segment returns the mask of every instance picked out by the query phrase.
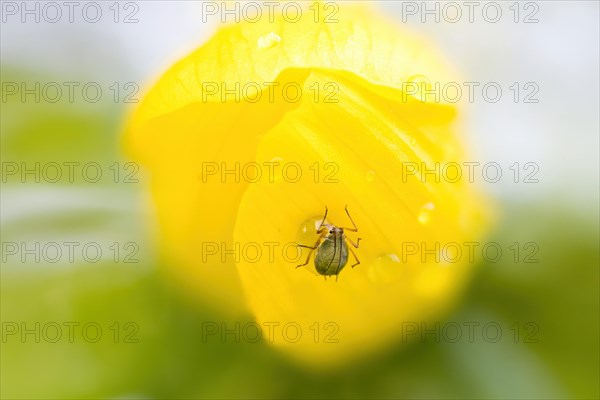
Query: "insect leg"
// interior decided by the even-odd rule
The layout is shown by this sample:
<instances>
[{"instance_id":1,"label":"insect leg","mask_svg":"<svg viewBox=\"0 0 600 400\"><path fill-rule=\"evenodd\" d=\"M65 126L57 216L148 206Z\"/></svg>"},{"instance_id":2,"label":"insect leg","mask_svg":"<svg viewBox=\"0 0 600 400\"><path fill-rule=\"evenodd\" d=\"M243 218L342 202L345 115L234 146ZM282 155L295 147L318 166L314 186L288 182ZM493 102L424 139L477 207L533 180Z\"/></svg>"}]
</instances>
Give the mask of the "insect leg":
<instances>
[{"instance_id":1,"label":"insect leg","mask_svg":"<svg viewBox=\"0 0 600 400\"><path fill-rule=\"evenodd\" d=\"M356 243L353 242L351 238L347 237L346 236L346 240L355 248L359 248L360 240L363 238L358 238ZM351 247L348 247L349 250L352 254L356 260L357 262L350 267L354 268L357 265L361 263L355 253Z\"/></svg>"},{"instance_id":2,"label":"insect leg","mask_svg":"<svg viewBox=\"0 0 600 400\"><path fill-rule=\"evenodd\" d=\"M318 248L319 242L320 242L322 238L322 234L317 240L315 244L312 247L300 244L297 244L297 247L301 247L310 249L305 263L297 266L295 267L298 268L304 266L308 264L310 260L310 257L314 251Z\"/></svg>"},{"instance_id":3,"label":"insect leg","mask_svg":"<svg viewBox=\"0 0 600 400\"><path fill-rule=\"evenodd\" d=\"M361 263L357 256L356 255L354 251L351 247L348 247L349 250L354 257L356 261L356 263L350 266L353 268Z\"/></svg>"},{"instance_id":4,"label":"insect leg","mask_svg":"<svg viewBox=\"0 0 600 400\"><path fill-rule=\"evenodd\" d=\"M362 240L362 238L358 238L356 243L353 242L352 239L346 236L346 240L356 248L359 248L360 240Z\"/></svg>"},{"instance_id":5,"label":"insect leg","mask_svg":"<svg viewBox=\"0 0 600 400\"><path fill-rule=\"evenodd\" d=\"M325 213L323 218L320 224L318 230L317 228L317 233L321 233L321 229L323 226L327 216L328 210L327 206L326 205Z\"/></svg>"},{"instance_id":6,"label":"insect leg","mask_svg":"<svg viewBox=\"0 0 600 400\"><path fill-rule=\"evenodd\" d=\"M353 232L358 232L358 228L357 228L355 223L352 218L346 206L345 209L346 212L349 218L353 225L353 228L350 228L344 227L341 229L347 230Z\"/></svg>"}]
</instances>

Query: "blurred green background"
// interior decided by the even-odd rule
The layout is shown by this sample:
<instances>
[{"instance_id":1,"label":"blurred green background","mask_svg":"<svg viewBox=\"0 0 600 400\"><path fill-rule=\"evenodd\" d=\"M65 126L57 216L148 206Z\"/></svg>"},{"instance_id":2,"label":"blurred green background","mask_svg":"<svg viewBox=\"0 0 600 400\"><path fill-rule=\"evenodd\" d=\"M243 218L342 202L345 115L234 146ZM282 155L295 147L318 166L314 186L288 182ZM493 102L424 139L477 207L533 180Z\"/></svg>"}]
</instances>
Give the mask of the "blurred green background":
<instances>
[{"instance_id":1,"label":"blurred green background","mask_svg":"<svg viewBox=\"0 0 600 400\"><path fill-rule=\"evenodd\" d=\"M112 101L111 80L120 82L152 80L152 72L139 70L127 56L127 45L116 45L110 59L95 68L64 67L68 62L35 65L17 55L35 51L26 49L4 53L11 41L28 36L27 26L3 34L2 82L24 82L31 87L37 82L101 81L105 92L99 103L63 100L53 103L11 96L1 102L1 151L3 173L9 163L99 163L105 176L96 183L88 182L75 172L75 182L22 182L19 175L3 178L1 196L2 235L0 393L2 398L320 398L599 398L599 248L597 180L598 152L587 146L581 162L594 169L586 175L545 176L535 188L499 189L500 219L489 240L505 244L535 242L539 245L538 263L515 262L508 256L498 263L481 263L459 305L439 323L495 322L504 329L499 342L484 340L478 328L473 341L419 340L403 343L400 337L392 348L337 370L317 373L294 363L262 341L255 343L213 340L202 343L202 322L228 320L212 311L210 306L192 302L181 294L181 289L161 275L154 227L147 217L152 212L143 171L135 171L136 182L127 182L125 164L119 144L123 123L132 104ZM76 262L39 263L6 254L6 243L37 242L99 242L105 254L97 263L87 262L76 254ZM587 81L592 104L585 102L587 119L572 127L586 134L577 146L597 140L598 100L597 75L578 77ZM28 328L54 322L62 326L63 337L55 343L9 333L13 323L25 323ZM553 112L552 102L565 100L548 88L537 109L527 111L547 119ZM102 336L95 344L81 339L81 327L90 321L102 327ZM105 47L103 34L83 29L81 34L92 44ZM154 71L159 71L185 51L177 48L168 60L154 61ZM72 344L68 339L64 322L79 322ZM137 245L133 263L124 262L127 242ZM557 144L573 132L561 131L542 140ZM514 160L529 161L543 156L523 150ZM205 34L188 35L183 27L177 32L197 44ZM114 241L121 247L117 262L108 250ZM534 142L530 149L552 154L551 148ZM598 9L579 2L582 15ZM577 201L561 195L563 191L577 192ZM116 183L111 168L116 162L120 173ZM177 18L168 15L163 23L170 27ZM148 9L140 11L140 19L153 15ZM183 9L181 5L170 9L176 17ZM578 171L578 166L564 164L562 169ZM519 337L515 339L515 323L519 326ZM558 21L571 26L576 20ZM172 48L172 42L162 44L162 48ZM598 46L591 58L598 60ZM495 118L504 119L503 108ZM569 116L553 116L563 122ZM587 43L591 49L598 38ZM162 3L160 12L170 7ZM253 320L249 314L243 324Z\"/></svg>"}]
</instances>

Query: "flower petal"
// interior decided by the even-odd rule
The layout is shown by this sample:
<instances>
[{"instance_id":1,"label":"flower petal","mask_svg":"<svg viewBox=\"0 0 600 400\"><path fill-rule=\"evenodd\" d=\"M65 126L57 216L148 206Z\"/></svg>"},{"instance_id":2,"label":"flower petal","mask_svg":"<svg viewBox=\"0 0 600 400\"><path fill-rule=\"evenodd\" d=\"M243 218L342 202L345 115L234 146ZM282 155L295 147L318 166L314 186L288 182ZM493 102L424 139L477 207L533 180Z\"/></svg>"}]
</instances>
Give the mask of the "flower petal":
<instances>
[{"instance_id":1,"label":"flower petal","mask_svg":"<svg viewBox=\"0 0 600 400\"><path fill-rule=\"evenodd\" d=\"M450 69L437 59L423 42L405 33L400 35L396 26L376 15L365 5L351 6L345 5L336 16L338 23L315 22L312 14L306 8L301 20L295 23L287 22L280 17L272 23L266 18L257 23L244 23L221 28L211 40L168 70L145 96L132 116L125 139L130 154L146 166L152 174L152 190L158 211L162 237L161 244L166 254L178 267L174 269L192 289L226 308L241 304L240 291L232 260L227 258L224 263L206 263L201 256L202 246L208 242L231 246L233 224L237 217L237 208L242 195L248 186L247 181L202 182L203 168L210 161L231 169L232 162L241 164L254 160L259 140L264 133L278 124L285 114L299 106L284 99L278 91L273 99L263 93L259 102L235 101L231 96L211 95L213 86L230 90L237 85L253 88L256 84L296 82L302 85L312 69L332 70L363 80L384 97L396 95L390 88L401 88L402 84L418 74L442 80Z\"/></svg>"},{"instance_id":2,"label":"flower petal","mask_svg":"<svg viewBox=\"0 0 600 400\"><path fill-rule=\"evenodd\" d=\"M467 184L403 179L402 162L442 162L463 160L456 136L447 120L455 111L447 106L413 102L393 101L358 83L331 73L315 71L305 81L305 89L337 81L339 102L327 104L307 99L297 108L287 113L282 120L265 135L258 148L257 163L278 161L282 166L298 164L293 173L281 173L271 182L263 180L247 188L238 211L234 239L242 244L279 242L272 261L263 258L256 263L243 258L238 266L246 294L259 322L298 323L305 334L298 342L291 342L281 335L275 337L274 344L285 349L296 357L328 365L385 345L398 336L403 322L428 319L450 305L464 284L472 265L468 263L446 264L414 257L403 261L403 243L426 243L431 249L435 242L464 242L478 238L483 228L481 201L477 192ZM356 252L362 263L352 270L352 256L336 282L315 275L312 260L305 269L295 269L296 265L304 263L307 252L299 259L287 244L297 242L311 246L315 241L314 224L322 218L326 206L329 210L328 221L338 226L352 226L344 211L346 204L359 229L358 233L347 232L348 238L363 238ZM339 329L337 344L315 342L308 330L315 323L334 322ZM335 174L329 177L339 182L327 182L324 175L325 165L335 165ZM302 178L295 182L297 168L303 172ZM315 169L322 174L315 180Z\"/></svg>"}]
</instances>

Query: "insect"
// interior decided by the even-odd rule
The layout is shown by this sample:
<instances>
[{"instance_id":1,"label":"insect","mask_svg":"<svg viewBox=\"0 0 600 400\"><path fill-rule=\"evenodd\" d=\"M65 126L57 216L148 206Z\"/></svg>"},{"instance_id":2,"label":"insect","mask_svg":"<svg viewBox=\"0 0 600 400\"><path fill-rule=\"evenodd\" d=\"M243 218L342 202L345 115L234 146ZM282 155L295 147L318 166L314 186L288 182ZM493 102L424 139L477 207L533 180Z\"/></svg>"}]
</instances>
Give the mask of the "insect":
<instances>
[{"instance_id":1,"label":"insect","mask_svg":"<svg viewBox=\"0 0 600 400\"><path fill-rule=\"evenodd\" d=\"M357 262L351 266L353 268L360 263L353 249L347 245L347 240L354 248L358 248L361 238L358 238L355 244L343 231L359 232L346 206L345 211L353 225L353 228L348 228L338 227L331 224L325 224L328 211L326 207L324 216L316 232L319 236L313 247L299 244L297 246L311 249L304 264L298 265L296 268L302 267L308 264L312 253L315 252L314 263L317 272L325 277L335 275L337 280L338 275L348 262L349 251Z\"/></svg>"}]
</instances>

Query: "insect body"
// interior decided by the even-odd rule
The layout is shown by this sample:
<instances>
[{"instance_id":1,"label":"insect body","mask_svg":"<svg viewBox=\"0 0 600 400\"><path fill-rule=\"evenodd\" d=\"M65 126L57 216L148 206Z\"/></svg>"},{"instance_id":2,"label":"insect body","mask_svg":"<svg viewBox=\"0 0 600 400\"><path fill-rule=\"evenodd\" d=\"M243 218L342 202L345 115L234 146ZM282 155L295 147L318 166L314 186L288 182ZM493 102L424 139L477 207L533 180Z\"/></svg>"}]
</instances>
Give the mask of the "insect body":
<instances>
[{"instance_id":1,"label":"insect body","mask_svg":"<svg viewBox=\"0 0 600 400\"><path fill-rule=\"evenodd\" d=\"M297 266L297 268L308 264L313 251L315 252L314 263L317 272L325 277L335 275L337 281L337 276L347 263L349 252L354 256L356 262L352 267L361 264L352 248L348 246L347 241L355 248L358 248L361 238L358 238L356 244L344 234L344 230L359 232L346 207L345 210L349 218L353 225L353 228L344 228L324 223L329 209L327 209L319 227L316 232L319 236L314 246L298 245L300 247L310 248L310 250L305 263Z\"/></svg>"}]
</instances>

